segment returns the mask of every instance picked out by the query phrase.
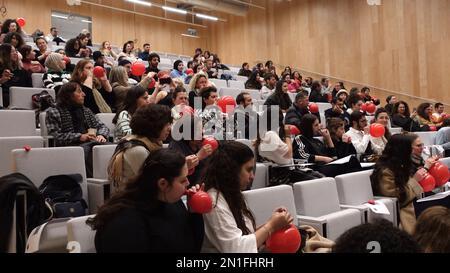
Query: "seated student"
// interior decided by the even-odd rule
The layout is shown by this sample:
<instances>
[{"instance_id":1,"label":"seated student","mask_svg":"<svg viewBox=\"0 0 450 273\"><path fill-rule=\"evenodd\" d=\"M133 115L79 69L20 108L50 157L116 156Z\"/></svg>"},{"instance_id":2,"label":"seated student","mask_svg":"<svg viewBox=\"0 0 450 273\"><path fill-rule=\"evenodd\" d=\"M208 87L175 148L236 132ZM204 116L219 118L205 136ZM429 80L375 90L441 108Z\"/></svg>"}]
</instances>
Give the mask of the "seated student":
<instances>
[{"instance_id":1,"label":"seated student","mask_svg":"<svg viewBox=\"0 0 450 273\"><path fill-rule=\"evenodd\" d=\"M336 165L326 165L324 164L329 163L337 158L337 153L329 132L327 129L321 129L319 122L316 116L309 114L302 116L300 129L301 135L296 136L293 142L293 155L294 159L298 159L310 163L316 163L313 169L327 176L332 177L342 174L359 170L362 168L356 158L353 158L347 163ZM323 142L315 138L315 136L323 136Z\"/></svg>"},{"instance_id":2,"label":"seated student","mask_svg":"<svg viewBox=\"0 0 450 273\"><path fill-rule=\"evenodd\" d=\"M369 132L370 128L367 123L368 123L366 117L362 112L358 111L354 111L350 116L351 128L344 134L352 139L351 141L357 153L357 155L360 161L367 161L372 162L376 161L377 156L374 151L376 150L380 151L384 150L379 146L373 142Z\"/></svg>"},{"instance_id":3,"label":"seated student","mask_svg":"<svg viewBox=\"0 0 450 273\"><path fill-rule=\"evenodd\" d=\"M396 97L397 96L391 95L389 95L386 99L387 104L384 107L390 116L392 115L392 111L393 107L397 102L398 101Z\"/></svg>"},{"instance_id":4,"label":"seated student","mask_svg":"<svg viewBox=\"0 0 450 273\"><path fill-rule=\"evenodd\" d=\"M422 141L418 135L414 134L410 134L413 140L412 145L412 149L411 158L412 162L411 171L411 175L414 175L419 169L424 168L427 170L440 158L437 156L432 156L426 159L425 161L422 155L422 154L424 150L424 145Z\"/></svg>"},{"instance_id":5,"label":"seated student","mask_svg":"<svg viewBox=\"0 0 450 273\"><path fill-rule=\"evenodd\" d=\"M324 103L328 102L326 95L322 94L322 87L319 81L314 81L311 86L311 90L310 94L309 99L311 102L324 102Z\"/></svg>"},{"instance_id":6,"label":"seated student","mask_svg":"<svg viewBox=\"0 0 450 273\"><path fill-rule=\"evenodd\" d=\"M277 83L275 75L274 75L271 73L266 73L266 75L264 77L265 84L264 85L260 90L260 95L262 100L266 100L270 95L272 95L275 89L276 83Z\"/></svg>"},{"instance_id":7,"label":"seated student","mask_svg":"<svg viewBox=\"0 0 450 273\"><path fill-rule=\"evenodd\" d=\"M364 103L369 102L373 103L374 105L378 105L380 104L380 100L370 96L370 88L368 87L365 87L361 88L361 94L363 97Z\"/></svg>"},{"instance_id":8,"label":"seated student","mask_svg":"<svg viewBox=\"0 0 450 273\"><path fill-rule=\"evenodd\" d=\"M238 253L257 253L272 233L290 224L293 220L292 216L283 208L275 208L270 219L264 224L256 228L254 216L247 206L241 191L248 189L254 177L254 156L252 150L244 144L233 141L222 143L217 150L212 154L204 176L205 189L213 200L213 208L211 212L203 215L205 227L205 237L203 243L202 252Z\"/></svg>"},{"instance_id":9,"label":"seated student","mask_svg":"<svg viewBox=\"0 0 450 273\"><path fill-rule=\"evenodd\" d=\"M450 209L440 206L435 206L427 209L421 213L417 220L416 228L414 233L414 237L425 253L450 253Z\"/></svg>"},{"instance_id":10,"label":"seated student","mask_svg":"<svg viewBox=\"0 0 450 273\"><path fill-rule=\"evenodd\" d=\"M332 106L333 107L328 109L324 112L326 120L330 119L331 118L338 118L342 120L343 122L345 119L345 111L344 109L345 101L339 98L333 98L331 101Z\"/></svg>"},{"instance_id":11,"label":"seated student","mask_svg":"<svg viewBox=\"0 0 450 273\"><path fill-rule=\"evenodd\" d=\"M375 113L373 123L375 123L383 125L385 129L385 133L384 136L380 137L376 137L370 136L372 144L373 143L374 143L373 147L373 151L378 155L382 155L381 154L385 147L387 142L391 136L389 129L388 130L389 124L389 116L387 112L384 108L378 108Z\"/></svg>"},{"instance_id":12,"label":"seated student","mask_svg":"<svg viewBox=\"0 0 450 273\"><path fill-rule=\"evenodd\" d=\"M415 109L410 115L410 110L408 105L405 101L400 101L395 103L392 110L392 127L401 127L403 131L413 132L417 131L421 131L423 130L428 131L429 127L427 126L423 126L421 127L419 123L415 120L417 113Z\"/></svg>"},{"instance_id":13,"label":"seated student","mask_svg":"<svg viewBox=\"0 0 450 273\"><path fill-rule=\"evenodd\" d=\"M444 157L449 157L450 155L450 118L448 118L443 120L442 126L438 132L436 133L434 143L436 145L440 145L443 147L444 151Z\"/></svg>"},{"instance_id":14,"label":"seated student","mask_svg":"<svg viewBox=\"0 0 450 273\"><path fill-rule=\"evenodd\" d=\"M20 34L16 32L11 32L6 35L3 42L5 44L9 44L15 48L16 49L18 54L19 60L22 60L24 56L20 53L20 48L24 45L26 45L21 35L22 34Z\"/></svg>"},{"instance_id":15,"label":"seated student","mask_svg":"<svg viewBox=\"0 0 450 273\"><path fill-rule=\"evenodd\" d=\"M348 108L346 104L349 96L349 94L346 89L340 89L336 94L336 96L335 97L344 101L344 106L341 108L344 109L345 112Z\"/></svg>"},{"instance_id":16,"label":"seated student","mask_svg":"<svg viewBox=\"0 0 450 273\"><path fill-rule=\"evenodd\" d=\"M217 106L218 94L217 90L214 86L210 86L204 88L200 90L200 95L202 99L202 111L195 111L199 114L197 115L202 118L203 128L205 135L209 135L221 140L225 138L224 137L226 132L226 126L225 122L226 114L222 113L222 110Z\"/></svg>"},{"instance_id":17,"label":"seated student","mask_svg":"<svg viewBox=\"0 0 450 273\"><path fill-rule=\"evenodd\" d=\"M46 58L48 57L51 52L48 48L48 45L46 39L42 37L38 37L37 39L36 37L35 43L38 49L33 51L35 52L35 60L42 64L43 65L45 65Z\"/></svg>"},{"instance_id":18,"label":"seated student","mask_svg":"<svg viewBox=\"0 0 450 273\"><path fill-rule=\"evenodd\" d=\"M23 69L27 71L29 73L45 73L46 71L44 67L37 61L35 61L35 53L32 49L32 47L28 45L23 45L19 50L21 54L23 57L22 61Z\"/></svg>"},{"instance_id":19,"label":"seated student","mask_svg":"<svg viewBox=\"0 0 450 273\"><path fill-rule=\"evenodd\" d=\"M117 142L124 137L132 134L132 130L130 127L131 116L133 115L136 110L150 103L149 98L148 92L143 88L139 86L133 86L127 93L125 101L121 109L118 110L112 122L115 124L114 141Z\"/></svg>"},{"instance_id":20,"label":"seated student","mask_svg":"<svg viewBox=\"0 0 450 273\"><path fill-rule=\"evenodd\" d=\"M344 122L341 118L332 118L327 121L327 128L329 132L335 148L337 158L342 158L351 155L357 155L356 151L351 141L351 138L345 135Z\"/></svg>"},{"instance_id":21,"label":"seated student","mask_svg":"<svg viewBox=\"0 0 450 273\"><path fill-rule=\"evenodd\" d=\"M288 89L288 83L282 80L281 80L277 82L275 90L273 94L268 97L264 104L265 105L269 106L273 106L277 105L282 111L284 113L292 106L292 102L288 94L287 95Z\"/></svg>"},{"instance_id":22,"label":"seated student","mask_svg":"<svg viewBox=\"0 0 450 273\"><path fill-rule=\"evenodd\" d=\"M85 155L87 177L92 177L92 147L98 143L105 143L109 135L109 130L93 113L90 109L84 106L85 95L78 83L71 82L62 86L58 94L56 107L47 109L46 123L48 134L54 137L56 146L80 146L84 149Z\"/></svg>"},{"instance_id":23,"label":"seated student","mask_svg":"<svg viewBox=\"0 0 450 273\"><path fill-rule=\"evenodd\" d=\"M308 104L309 106L309 97L302 93L298 93L295 98L295 101L291 107L287 110L285 118L285 124L294 125L298 128L300 128L300 123L302 116L307 115L305 114L313 114L309 110ZM318 119L320 124L320 115L319 113L315 113L312 115L315 115Z\"/></svg>"},{"instance_id":24,"label":"seated student","mask_svg":"<svg viewBox=\"0 0 450 273\"><path fill-rule=\"evenodd\" d=\"M175 121L179 119L183 116L182 111L182 107L187 106L188 106L188 96L185 88L180 86L175 88L170 97L171 97L171 110L172 116L174 120ZM183 105L185 106L180 106Z\"/></svg>"},{"instance_id":25,"label":"seated student","mask_svg":"<svg viewBox=\"0 0 450 273\"><path fill-rule=\"evenodd\" d=\"M189 106L190 106L195 109L200 109L200 108L202 104L195 105L195 99L196 97L200 103L201 101L200 90L208 86L209 85L208 78L204 73L196 73L192 78L189 84L190 90L191 90L188 95L189 99Z\"/></svg>"},{"instance_id":26,"label":"seated student","mask_svg":"<svg viewBox=\"0 0 450 273\"><path fill-rule=\"evenodd\" d=\"M361 108L363 104L363 101L359 95L352 95L348 97L347 103L349 107L344 114L344 120L346 124L346 130L348 130L352 125L350 118L351 114L355 112L361 112L362 110ZM364 115L366 114L364 113L363 113Z\"/></svg>"},{"instance_id":27,"label":"seated student","mask_svg":"<svg viewBox=\"0 0 450 273\"><path fill-rule=\"evenodd\" d=\"M447 116L448 115L444 112L445 108L443 104L439 102L437 104L436 102L434 106L435 112L435 113L439 114L440 117L443 118Z\"/></svg>"},{"instance_id":28,"label":"seated student","mask_svg":"<svg viewBox=\"0 0 450 273\"><path fill-rule=\"evenodd\" d=\"M57 94L62 85L69 82L71 78L71 74L65 71L66 67L66 63L63 59L62 55L58 53L50 53L45 61L45 67L47 68L47 72L43 76L43 81L45 88L54 89L56 94Z\"/></svg>"},{"instance_id":29,"label":"seated student","mask_svg":"<svg viewBox=\"0 0 450 273\"><path fill-rule=\"evenodd\" d=\"M418 114L415 118L415 119L419 124L421 126L426 126L424 125L439 127L442 125L442 122L436 123L431 119L431 115L433 114L433 107L431 103L422 103L418 106L417 113Z\"/></svg>"},{"instance_id":30,"label":"seated student","mask_svg":"<svg viewBox=\"0 0 450 273\"><path fill-rule=\"evenodd\" d=\"M174 62L172 72L171 70L170 77L173 79L178 78L182 78L183 82L187 75L184 72L184 63L180 60L178 60Z\"/></svg>"},{"instance_id":31,"label":"seated student","mask_svg":"<svg viewBox=\"0 0 450 273\"><path fill-rule=\"evenodd\" d=\"M261 78L260 80L261 75L259 71L253 71L249 78L246 82L245 85L245 89L253 89L260 90L262 87L261 82Z\"/></svg>"},{"instance_id":32,"label":"seated student","mask_svg":"<svg viewBox=\"0 0 450 273\"><path fill-rule=\"evenodd\" d=\"M123 190L125 186L134 180L139 174L144 161L151 153L162 148L163 143L170 135L172 120L170 109L166 106L155 104L148 104L137 109L131 118L130 127L133 134L125 137L119 142L121 149L117 149L115 153L110 160L108 168L109 179L112 183L112 192L119 192ZM189 169L191 169L196 166L194 158L189 156L186 159Z\"/></svg>"},{"instance_id":33,"label":"seated student","mask_svg":"<svg viewBox=\"0 0 450 273\"><path fill-rule=\"evenodd\" d=\"M252 139L256 138L256 130L258 118L258 113L251 108L253 104L252 99L249 93L245 92L241 92L236 98L237 105L235 109L233 114L234 128L234 134L236 138L240 139L244 138L245 139Z\"/></svg>"},{"instance_id":34,"label":"seated student","mask_svg":"<svg viewBox=\"0 0 450 273\"><path fill-rule=\"evenodd\" d=\"M378 219L373 223L367 223L351 228L341 235L336 241L336 243L333 247L333 253L411 253L420 253L421 251L419 246L412 236L405 232L393 226L392 223L384 219Z\"/></svg>"},{"instance_id":35,"label":"seated student","mask_svg":"<svg viewBox=\"0 0 450 273\"><path fill-rule=\"evenodd\" d=\"M125 100L127 92L132 88L132 85L128 83L128 74L126 68L122 66L117 66L112 68L109 77L109 81L111 85L113 94L115 95L115 108L120 109ZM138 85L147 90L147 88L155 75L155 73L151 72L146 75L148 76L143 77L141 81Z\"/></svg>"},{"instance_id":36,"label":"seated student","mask_svg":"<svg viewBox=\"0 0 450 273\"><path fill-rule=\"evenodd\" d=\"M424 192L418 181L422 180L426 174L426 170L421 168L411 176L412 160L411 161L412 150L412 146L415 139L415 135L404 135L398 134L392 136L388 142L381 156L376 163L373 173L370 177L373 191L375 195L390 197L394 197L398 199L400 206L400 227L410 234L413 234L416 223L415 211L413 201Z\"/></svg>"},{"instance_id":37,"label":"seated student","mask_svg":"<svg viewBox=\"0 0 450 273\"><path fill-rule=\"evenodd\" d=\"M76 65L74 70L71 76L71 81L77 82L81 87L86 96L85 100L84 105L91 110L94 114L101 113L111 113L112 111L110 106L106 102L101 94L103 92L112 92L112 88L105 74L100 78L94 77L93 72L94 67L91 61L87 59L84 59L79 61Z\"/></svg>"},{"instance_id":38,"label":"seated student","mask_svg":"<svg viewBox=\"0 0 450 273\"><path fill-rule=\"evenodd\" d=\"M16 50L12 45L4 43L0 45L0 87L2 92L3 100L3 105L5 108L9 106L9 91L10 87L14 86L27 87L32 87L31 75L27 71L23 69Z\"/></svg>"},{"instance_id":39,"label":"seated student","mask_svg":"<svg viewBox=\"0 0 450 273\"><path fill-rule=\"evenodd\" d=\"M88 219L87 223L96 231L95 240L95 245L97 253L109 253L113 252L132 253L138 252L155 253L199 253L203 240L204 232L202 215L190 213L181 200L190 182L187 178L188 170L185 157L175 151L167 149L161 149L150 154L143 164L142 172L134 183L128 184L122 192L113 196L100 208L96 216ZM191 191L197 191L194 186Z\"/></svg>"},{"instance_id":40,"label":"seated student","mask_svg":"<svg viewBox=\"0 0 450 273\"><path fill-rule=\"evenodd\" d=\"M160 61L160 56L156 53L152 52L154 53L150 53L147 60L148 60L149 65L146 69L146 72L144 73L155 72L153 73L158 73L161 71L158 69L158 65Z\"/></svg>"},{"instance_id":41,"label":"seated student","mask_svg":"<svg viewBox=\"0 0 450 273\"><path fill-rule=\"evenodd\" d=\"M241 69L239 70L238 75L241 76L250 77L250 76L252 72L249 68L250 68L249 64L246 62L245 61L242 65Z\"/></svg>"},{"instance_id":42,"label":"seated student","mask_svg":"<svg viewBox=\"0 0 450 273\"><path fill-rule=\"evenodd\" d=\"M194 156L198 162L197 166L189 171L188 178L191 184L192 185L201 184L201 174L203 173L207 158L210 156L213 151L211 145L209 144L202 146L202 142L203 136L201 119L199 117L195 117L191 115L186 115L176 122L172 130L172 135L173 137L169 145L169 149L177 150L177 151L186 156Z\"/></svg>"}]
</instances>

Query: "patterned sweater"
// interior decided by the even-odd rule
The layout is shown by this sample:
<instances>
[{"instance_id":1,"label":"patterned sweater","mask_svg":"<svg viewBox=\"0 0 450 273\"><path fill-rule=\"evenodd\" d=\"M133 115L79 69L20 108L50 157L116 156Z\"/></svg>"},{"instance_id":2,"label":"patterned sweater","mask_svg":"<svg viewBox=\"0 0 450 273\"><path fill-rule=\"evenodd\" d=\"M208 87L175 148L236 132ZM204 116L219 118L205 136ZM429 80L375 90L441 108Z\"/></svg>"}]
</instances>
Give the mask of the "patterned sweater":
<instances>
[{"instance_id":1,"label":"patterned sweater","mask_svg":"<svg viewBox=\"0 0 450 273\"><path fill-rule=\"evenodd\" d=\"M56 146L62 146L77 145L81 143L80 140L81 133L74 132L72 117L69 111L66 107L61 107L57 106L56 108L48 108L46 116L46 125L48 130L48 134L55 138ZM108 139L109 134L109 130L106 125L101 122L92 112L91 110L83 106L83 112L88 128L97 128L97 135L101 135Z\"/></svg>"}]
</instances>

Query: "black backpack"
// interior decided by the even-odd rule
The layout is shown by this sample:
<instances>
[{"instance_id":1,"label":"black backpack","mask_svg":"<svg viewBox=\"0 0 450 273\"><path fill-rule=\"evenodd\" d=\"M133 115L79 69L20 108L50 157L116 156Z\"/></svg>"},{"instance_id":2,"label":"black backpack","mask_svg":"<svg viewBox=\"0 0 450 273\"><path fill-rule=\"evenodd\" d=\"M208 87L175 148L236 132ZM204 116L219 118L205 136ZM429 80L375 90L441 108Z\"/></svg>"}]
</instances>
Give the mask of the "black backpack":
<instances>
[{"instance_id":1,"label":"black backpack","mask_svg":"<svg viewBox=\"0 0 450 273\"><path fill-rule=\"evenodd\" d=\"M69 175L58 175L47 177L39 188L39 190L46 202L52 209L54 218L77 217L86 215L87 204L83 197L82 189L80 185L82 182L82 176L79 174L71 174Z\"/></svg>"}]
</instances>

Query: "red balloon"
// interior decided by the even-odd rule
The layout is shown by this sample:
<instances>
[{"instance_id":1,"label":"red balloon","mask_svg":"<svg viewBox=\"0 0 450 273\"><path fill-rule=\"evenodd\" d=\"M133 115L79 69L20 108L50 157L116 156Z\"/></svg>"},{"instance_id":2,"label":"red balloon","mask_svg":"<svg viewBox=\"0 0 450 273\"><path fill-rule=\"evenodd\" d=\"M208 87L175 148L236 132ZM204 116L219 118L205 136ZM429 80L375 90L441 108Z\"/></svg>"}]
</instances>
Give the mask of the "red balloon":
<instances>
[{"instance_id":1,"label":"red balloon","mask_svg":"<svg viewBox=\"0 0 450 273\"><path fill-rule=\"evenodd\" d=\"M432 131L437 131L437 127L435 126L429 126L429 130Z\"/></svg>"},{"instance_id":2,"label":"red balloon","mask_svg":"<svg viewBox=\"0 0 450 273\"><path fill-rule=\"evenodd\" d=\"M434 189L436 185L435 178L428 173L427 173L424 179L420 181L419 182L424 191L424 192L428 192Z\"/></svg>"},{"instance_id":3,"label":"red balloon","mask_svg":"<svg viewBox=\"0 0 450 273\"><path fill-rule=\"evenodd\" d=\"M180 107L180 116L189 115L194 115L194 109L191 107L187 105L183 104L182 104L178 107Z\"/></svg>"},{"instance_id":4,"label":"red balloon","mask_svg":"<svg viewBox=\"0 0 450 273\"><path fill-rule=\"evenodd\" d=\"M289 125L290 127L291 136L292 135L299 135L300 133L300 131L297 126L293 125Z\"/></svg>"},{"instance_id":5,"label":"red balloon","mask_svg":"<svg viewBox=\"0 0 450 273\"><path fill-rule=\"evenodd\" d=\"M142 76L145 72L145 64L141 62L136 62L132 64L131 69L131 73L135 76Z\"/></svg>"},{"instance_id":6,"label":"red balloon","mask_svg":"<svg viewBox=\"0 0 450 273\"><path fill-rule=\"evenodd\" d=\"M100 66L95 66L93 70L93 73L95 77L100 78L104 76L105 72L104 68Z\"/></svg>"},{"instance_id":7,"label":"red balloon","mask_svg":"<svg viewBox=\"0 0 450 273\"><path fill-rule=\"evenodd\" d=\"M369 103L366 107L366 111L371 114L375 113L376 109L376 107L373 103Z\"/></svg>"},{"instance_id":8,"label":"red balloon","mask_svg":"<svg viewBox=\"0 0 450 273\"><path fill-rule=\"evenodd\" d=\"M150 89L154 88L156 83L155 79L152 78L151 82L149 84L148 89Z\"/></svg>"},{"instance_id":9,"label":"red balloon","mask_svg":"<svg viewBox=\"0 0 450 273\"><path fill-rule=\"evenodd\" d=\"M203 191L197 191L196 193L192 194L192 195L188 200L188 205L191 209L193 212L202 214L205 213L209 213L212 209L212 200L208 193L207 193Z\"/></svg>"},{"instance_id":10,"label":"red balloon","mask_svg":"<svg viewBox=\"0 0 450 273\"><path fill-rule=\"evenodd\" d=\"M69 57L65 56L64 55L63 60L66 64L66 65L70 63L71 61Z\"/></svg>"},{"instance_id":11,"label":"red balloon","mask_svg":"<svg viewBox=\"0 0 450 273\"><path fill-rule=\"evenodd\" d=\"M434 177L436 183L436 187L439 187L445 184L450 178L450 173L447 166L441 163L441 162L437 162L433 164L429 170L429 174L433 177Z\"/></svg>"},{"instance_id":12,"label":"red balloon","mask_svg":"<svg viewBox=\"0 0 450 273\"><path fill-rule=\"evenodd\" d=\"M217 149L219 144L218 143L216 139L212 137L206 137L203 139L202 146L208 145L207 144L211 145L213 151Z\"/></svg>"},{"instance_id":13,"label":"red balloon","mask_svg":"<svg viewBox=\"0 0 450 273\"><path fill-rule=\"evenodd\" d=\"M370 135L375 138L384 136L385 132L385 127L381 124L375 123L370 125Z\"/></svg>"},{"instance_id":14,"label":"red balloon","mask_svg":"<svg viewBox=\"0 0 450 273\"><path fill-rule=\"evenodd\" d=\"M319 111L319 109L318 105L314 103L310 103L309 105L309 109L311 113L318 113Z\"/></svg>"},{"instance_id":15,"label":"red balloon","mask_svg":"<svg viewBox=\"0 0 450 273\"><path fill-rule=\"evenodd\" d=\"M368 111L367 110L367 104L363 104L361 107L361 110L364 112Z\"/></svg>"},{"instance_id":16,"label":"red balloon","mask_svg":"<svg viewBox=\"0 0 450 273\"><path fill-rule=\"evenodd\" d=\"M29 152L31 150L31 146L30 145L26 145L23 147L25 151Z\"/></svg>"},{"instance_id":17,"label":"red balloon","mask_svg":"<svg viewBox=\"0 0 450 273\"><path fill-rule=\"evenodd\" d=\"M25 19L20 17L16 19L17 24L21 27L24 27L26 23Z\"/></svg>"},{"instance_id":18,"label":"red balloon","mask_svg":"<svg viewBox=\"0 0 450 273\"><path fill-rule=\"evenodd\" d=\"M193 75L194 73L193 69L189 68L187 69L186 70L186 74L189 75Z\"/></svg>"},{"instance_id":19,"label":"red balloon","mask_svg":"<svg viewBox=\"0 0 450 273\"><path fill-rule=\"evenodd\" d=\"M287 228L281 229L275 232L267 239L266 243L266 247L273 253L293 253L297 252L301 244L301 237L299 232L296 226L292 224Z\"/></svg>"},{"instance_id":20,"label":"red balloon","mask_svg":"<svg viewBox=\"0 0 450 273\"><path fill-rule=\"evenodd\" d=\"M223 96L218 100L217 104L221 109L223 113L227 113L229 114L233 112L236 105L236 103L233 97L229 96Z\"/></svg>"}]
</instances>

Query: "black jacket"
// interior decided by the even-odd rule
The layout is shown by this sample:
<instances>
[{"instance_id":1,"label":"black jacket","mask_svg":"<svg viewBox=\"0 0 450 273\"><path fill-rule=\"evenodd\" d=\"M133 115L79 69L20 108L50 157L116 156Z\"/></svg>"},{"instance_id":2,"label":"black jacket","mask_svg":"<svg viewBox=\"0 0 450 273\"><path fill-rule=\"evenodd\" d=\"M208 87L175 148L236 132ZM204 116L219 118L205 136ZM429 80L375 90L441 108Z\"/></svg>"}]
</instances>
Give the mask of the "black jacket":
<instances>
[{"instance_id":1,"label":"black jacket","mask_svg":"<svg viewBox=\"0 0 450 273\"><path fill-rule=\"evenodd\" d=\"M36 186L27 177L20 173L15 173L4 176L0 178L0 253L4 253L7 251L10 235L13 218L13 210L17 193L22 190L26 192L27 213L26 217L27 221L27 234L29 234L33 229L46 221L50 217L50 212L45 205L43 197L40 194ZM26 235L19 232L17 235L18 240L17 247L17 253L24 253L26 241L25 242ZM18 230L23 230L23 228L18 228ZM20 225L19 220L16 224Z\"/></svg>"},{"instance_id":2,"label":"black jacket","mask_svg":"<svg viewBox=\"0 0 450 273\"><path fill-rule=\"evenodd\" d=\"M300 128L300 123L302 116L308 114L313 114L306 108L299 108L294 104L287 110L285 118L285 124L295 125L298 128ZM312 115L315 115L319 120L319 122L321 122L319 113L315 113Z\"/></svg>"},{"instance_id":3,"label":"black jacket","mask_svg":"<svg viewBox=\"0 0 450 273\"><path fill-rule=\"evenodd\" d=\"M275 92L267 98L264 104L265 105L271 106L272 105L277 105L279 106L281 110L288 110L290 106L291 108L292 102L288 94L286 93L281 94L281 95Z\"/></svg>"}]
</instances>

